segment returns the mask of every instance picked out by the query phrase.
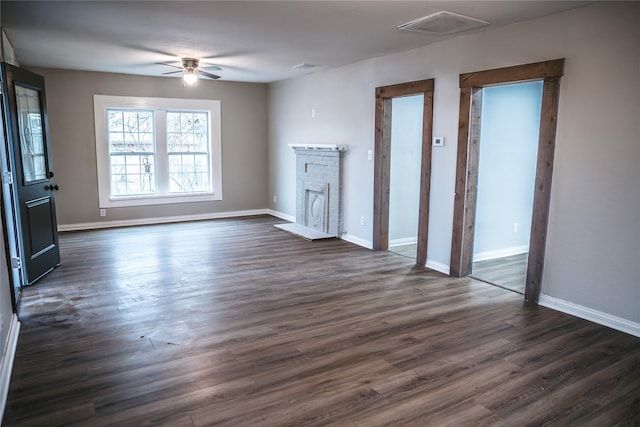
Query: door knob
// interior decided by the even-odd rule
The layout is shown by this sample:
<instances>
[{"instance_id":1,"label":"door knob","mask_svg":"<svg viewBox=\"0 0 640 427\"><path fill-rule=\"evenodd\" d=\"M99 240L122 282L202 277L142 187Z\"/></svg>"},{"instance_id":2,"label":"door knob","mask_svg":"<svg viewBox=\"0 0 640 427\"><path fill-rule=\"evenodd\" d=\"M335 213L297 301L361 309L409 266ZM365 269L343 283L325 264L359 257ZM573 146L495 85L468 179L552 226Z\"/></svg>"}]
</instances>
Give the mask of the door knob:
<instances>
[{"instance_id":1,"label":"door knob","mask_svg":"<svg viewBox=\"0 0 640 427\"><path fill-rule=\"evenodd\" d=\"M57 191L59 190L59 186L57 185L50 185L46 186L46 189L53 191Z\"/></svg>"}]
</instances>

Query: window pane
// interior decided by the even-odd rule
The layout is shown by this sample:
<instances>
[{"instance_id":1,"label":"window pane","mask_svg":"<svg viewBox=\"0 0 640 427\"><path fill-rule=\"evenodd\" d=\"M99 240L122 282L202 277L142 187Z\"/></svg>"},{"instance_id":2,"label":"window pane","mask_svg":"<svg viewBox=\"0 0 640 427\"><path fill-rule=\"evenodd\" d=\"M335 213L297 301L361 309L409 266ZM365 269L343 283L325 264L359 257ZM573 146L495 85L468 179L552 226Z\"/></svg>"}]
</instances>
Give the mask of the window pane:
<instances>
[{"instance_id":1,"label":"window pane","mask_svg":"<svg viewBox=\"0 0 640 427\"><path fill-rule=\"evenodd\" d=\"M193 151L194 137L195 136L191 133L183 133L182 135L182 139L183 151L187 151L188 152Z\"/></svg>"},{"instance_id":2,"label":"window pane","mask_svg":"<svg viewBox=\"0 0 640 427\"><path fill-rule=\"evenodd\" d=\"M209 149L208 120L208 114L200 112L167 112L167 135L168 151L171 153L184 153L188 152L201 153L208 153Z\"/></svg>"},{"instance_id":3,"label":"window pane","mask_svg":"<svg viewBox=\"0 0 640 427\"><path fill-rule=\"evenodd\" d=\"M194 116L194 133L205 134L208 132L208 117L206 113L195 113Z\"/></svg>"},{"instance_id":4,"label":"window pane","mask_svg":"<svg viewBox=\"0 0 640 427\"><path fill-rule=\"evenodd\" d=\"M111 196L122 196L142 194L150 194L155 193L155 180L154 155L111 155Z\"/></svg>"},{"instance_id":5,"label":"window pane","mask_svg":"<svg viewBox=\"0 0 640 427\"><path fill-rule=\"evenodd\" d=\"M193 114L191 113L179 113L181 116L181 133L192 133L193 131Z\"/></svg>"},{"instance_id":6,"label":"window pane","mask_svg":"<svg viewBox=\"0 0 640 427\"><path fill-rule=\"evenodd\" d=\"M180 115L175 113L169 112L168 111L166 116L167 124L167 132L172 133L172 132L179 133L180 131Z\"/></svg>"},{"instance_id":7,"label":"window pane","mask_svg":"<svg viewBox=\"0 0 640 427\"><path fill-rule=\"evenodd\" d=\"M111 197L155 193L155 179L154 158L155 154L154 121L154 112L149 110L127 109L107 109L107 132L111 166ZM127 153L140 153L138 154L125 154Z\"/></svg>"},{"instance_id":8,"label":"window pane","mask_svg":"<svg viewBox=\"0 0 640 427\"><path fill-rule=\"evenodd\" d=\"M196 133L198 134L194 134L194 150L192 151L201 152L207 152L208 150L208 137L207 133Z\"/></svg>"},{"instance_id":9,"label":"window pane","mask_svg":"<svg viewBox=\"0 0 640 427\"><path fill-rule=\"evenodd\" d=\"M42 122L42 115L40 109L40 94L35 90L17 85L15 87L18 115L19 136L22 166L25 184L37 180L46 179L46 171L45 152Z\"/></svg>"},{"instance_id":10,"label":"window pane","mask_svg":"<svg viewBox=\"0 0 640 427\"><path fill-rule=\"evenodd\" d=\"M147 132L143 133L140 133L140 142L139 146L142 152L153 152L154 150L154 137L153 133Z\"/></svg>"},{"instance_id":11,"label":"window pane","mask_svg":"<svg viewBox=\"0 0 640 427\"><path fill-rule=\"evenodd\" d=\"M181 137L179 133L168 133L167 138L167 148L169 152L180 152L181 150Z\"/></svg>"},{"instance_id":12,"label":"window pane","mask_svg":"<svg viewBox=\"0 0 640 427\"><path fill-rule=\"evenodd\" d=\"M143 110L129 110L109 109L107 112L108 119L107 123L108 141L110 153L138 152L143 153L154 153L154 120L153 111Z\"/></svg>"},{"instance_id":13,"label":"window pane","mask_svg":"<svg viewBox=\"0 0 640 427\"><path fill-rule=\"evenodd\" d=\"M192 154L173 154L169 156L170 178L170 192L174 193L197 192L209 191L210 186L209 181L209 176L208 155L204 154L190 155Z\"/></svg>"},{"instance_id":14,"label":"window pane","mask_svg":"<svg viewBox=\"0 0 640 427\"><path fill-rule=\"evenodd\" d=\"M123 132L123 120L122 111L112 110L108 110L108 127L109 131L114 132Z\"/></svg>"}]
</instances>

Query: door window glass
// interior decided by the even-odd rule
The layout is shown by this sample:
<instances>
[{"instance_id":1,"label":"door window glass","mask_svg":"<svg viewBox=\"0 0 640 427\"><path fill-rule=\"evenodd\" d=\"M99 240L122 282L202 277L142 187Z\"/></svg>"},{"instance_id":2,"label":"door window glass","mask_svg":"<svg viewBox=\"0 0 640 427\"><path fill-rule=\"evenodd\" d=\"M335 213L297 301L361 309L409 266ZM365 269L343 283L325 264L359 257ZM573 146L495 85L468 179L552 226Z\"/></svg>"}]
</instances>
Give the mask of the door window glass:
<instances>
[{"instance_id":1,"label":"door window glass","mask_svg":"<svg viewBox=\"0 0 640 427\"><path fill-rule=\"evenodd\" d=\"M20 146L23 175L26 184L38 180L46 179L46 167L42 117L40 106L39 92L35 90L16 85L15 89L16 91L18 122L20 139Z\"/></svg>"}]
</instances>

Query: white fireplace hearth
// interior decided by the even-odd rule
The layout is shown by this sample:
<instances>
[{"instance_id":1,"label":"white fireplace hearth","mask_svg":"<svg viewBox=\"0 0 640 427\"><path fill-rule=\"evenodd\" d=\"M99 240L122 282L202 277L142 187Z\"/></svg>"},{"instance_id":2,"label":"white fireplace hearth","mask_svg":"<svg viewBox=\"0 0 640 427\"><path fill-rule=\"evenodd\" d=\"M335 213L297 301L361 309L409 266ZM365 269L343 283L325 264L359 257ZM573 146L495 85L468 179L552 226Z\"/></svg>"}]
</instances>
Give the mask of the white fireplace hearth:
<instances>
[{"instance_id":1,"label":"white fireplace hearth","mask_svg":"<svg viewBox=\"0 0 640 427\"><path fill-rule=\"evenodd\" d=\"M323 238L339 237L342 233L342 190L343 160L347 147L342 145L326 144L289 144L291 148L295 150L296 156L296 224L282 224L278 227L313 240Z\"/></svg>"}]
</instances>

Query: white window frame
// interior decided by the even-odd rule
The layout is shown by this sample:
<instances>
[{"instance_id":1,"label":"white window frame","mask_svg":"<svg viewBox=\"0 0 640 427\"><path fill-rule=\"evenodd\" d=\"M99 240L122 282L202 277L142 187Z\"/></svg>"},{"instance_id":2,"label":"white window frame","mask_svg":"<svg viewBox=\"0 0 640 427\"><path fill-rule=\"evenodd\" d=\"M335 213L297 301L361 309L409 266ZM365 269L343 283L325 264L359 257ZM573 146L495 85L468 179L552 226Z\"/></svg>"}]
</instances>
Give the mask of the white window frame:
<instances>
[{"instance_id":1,"label":"white window frame","mask_svg":"<svg viewBox=\"0 0 640 427\"><path fill-rule=\"evenodd\" d=\"M189 99L94 95L94 112L96 153L98 184L99 208L107 208L209 201L222 200L221 120L219 100ZM172 193L160 194L149 194L111 197L111 183L110 160L107 137L107 112L108 108L117 109L137 108L154 110L155 120L156 150L162 146L166 152L166 111L193 110L209 112L210 158L211 187L209 192L205 192L181 194Z\"/></svg>"}]
</instances>

